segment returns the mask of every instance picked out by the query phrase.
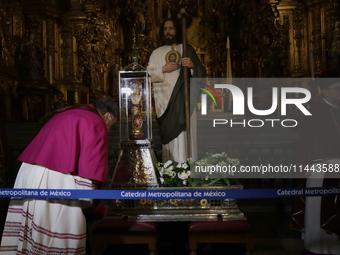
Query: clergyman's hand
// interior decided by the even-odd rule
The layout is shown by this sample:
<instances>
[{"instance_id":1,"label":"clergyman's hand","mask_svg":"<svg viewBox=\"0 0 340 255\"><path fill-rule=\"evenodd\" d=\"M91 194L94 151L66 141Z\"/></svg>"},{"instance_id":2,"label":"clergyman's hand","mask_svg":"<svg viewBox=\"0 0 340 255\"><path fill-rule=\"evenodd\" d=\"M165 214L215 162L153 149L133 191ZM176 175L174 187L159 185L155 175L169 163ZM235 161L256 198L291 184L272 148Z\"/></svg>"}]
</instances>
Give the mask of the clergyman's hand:
<instances>
[{"instance_id":1,"label":"clergyman's hand","mask_svg":"<svg viewBox=\"0 0 340 255\"><path fill-rule=\"evenodd\" d=\"M181 59L182 63L182 66L185 66L191 69L193 69L194 66L193 63L189 57L186 57Z\"/></svg>"},{"instance_id":2,"label":"clergyman's hand","mask_svg":"<svg viewBox=\"0 0 340 255\"><path fill-rule=\"evenodd\" d=\"M179 64L175 62L169 62L167 63L162 67L162 71L163 73L167 72L171 72L177 70L179 68Z\"/></svg>"}]
</instances>

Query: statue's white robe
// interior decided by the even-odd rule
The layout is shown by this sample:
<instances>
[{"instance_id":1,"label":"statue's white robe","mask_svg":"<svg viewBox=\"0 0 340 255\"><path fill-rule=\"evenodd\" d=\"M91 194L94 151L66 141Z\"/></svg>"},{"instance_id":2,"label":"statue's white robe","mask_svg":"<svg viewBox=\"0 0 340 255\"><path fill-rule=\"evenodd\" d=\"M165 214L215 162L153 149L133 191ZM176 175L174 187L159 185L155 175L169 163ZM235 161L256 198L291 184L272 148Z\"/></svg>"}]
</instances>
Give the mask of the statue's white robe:
<instances>
[{"instance_id":1,"label":"statue's white robe","mask_svg":"<svg viewBox=\"0 0 340 255\"><path fill-rule=\"evenodd\" d=\"M164 112L167 107L171 95L180 73L180 68L170 73L163 73L162 68L166 63L165 57L168 52L172 50L171 46L165 45L154 50L150 57L147 69L153 84L153 88L155 104L155 108L157 116L160 117ZM168 143L162 145L162 155L163 163L170 159L179 162L184 162L188 157L187 152L186 131L183 131L179 136ZM196 113L195 110L191 117L191 152L192 150L191 158L195 159L197 154ZM174 50L178 51L182 57L182 44L176 45Z\"/></svg>"}]
</instances>

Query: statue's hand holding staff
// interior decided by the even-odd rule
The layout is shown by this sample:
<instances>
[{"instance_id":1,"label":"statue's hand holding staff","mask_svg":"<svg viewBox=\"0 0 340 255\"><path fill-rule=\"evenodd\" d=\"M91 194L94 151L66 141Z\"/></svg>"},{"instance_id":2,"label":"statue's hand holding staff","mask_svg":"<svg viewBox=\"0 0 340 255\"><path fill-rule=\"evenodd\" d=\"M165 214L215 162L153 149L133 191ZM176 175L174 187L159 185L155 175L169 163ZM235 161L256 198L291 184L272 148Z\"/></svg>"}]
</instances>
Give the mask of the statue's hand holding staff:
<instances>
[{"instance_id":1,"label":"statue's hand holding staff","mask_svg":"<svg viewBox=\"0 0 340 255\"><path fill-rule=\"evenodd\" d=\"M193 69L194 66L193 63L189 57L185 57L181 59L182 63L182 66L185 66L191 69Z\"/></svg>"}]
</instances>

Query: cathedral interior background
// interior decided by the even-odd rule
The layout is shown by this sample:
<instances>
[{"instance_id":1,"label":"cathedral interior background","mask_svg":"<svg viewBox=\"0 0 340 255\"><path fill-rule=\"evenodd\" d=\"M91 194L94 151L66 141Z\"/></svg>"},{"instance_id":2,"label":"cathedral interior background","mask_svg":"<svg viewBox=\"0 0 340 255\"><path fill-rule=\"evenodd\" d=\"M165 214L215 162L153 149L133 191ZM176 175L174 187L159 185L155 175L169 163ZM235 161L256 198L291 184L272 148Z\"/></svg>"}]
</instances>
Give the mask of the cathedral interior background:
<instances>
[{"instance_id":1,"label":"cathedral interior background","mask_svg":"<svg viewBox=\"0 0 340 255\"><path fill-rule=\"evenodd\" d=\"M207 71L208 77L226 77L227 69L227 38L230 37L230 48L233 77L311 77L311 66L316 77L323 68L329 68L335 65L332 44L338 30L335 26L339 12L339 2L335 0L314 1L256 0L239 1L229 0L208 1L198 0L116 0L112 1L98 0L32 0L12 1L0 0L0 27L0 117L2 121L29 121L44 122L51 116L54 103L59 102L60 107L65 100L70 104L90 102L106 95L118 98L117 71L131 63L135 39L138 53L138 62L146 68L151 53L159 44L158 31L161 21L167 17L176 17L183 11L187 17L187 42L193 45ZM266 94L271 91L263 88L255 94L259 107L267 105ZM63 95L56 97L59 90Z\"/></svg>"},{"instance_id":2,"label":"cathedral interior background","mask_svg":"<svg viewBox=\"0 0 340 255\"><path fill-rule=\"evenodd\" d=\"M33 138L47 120L53 116L54 109L79 103L90 103L99 98L109 96L118 100L118 71L131 63L135 45L138 53L138 63L146 68L151 52L160 45L159 38L159 26L166 17L177 17L181 12L187 16L187 40L195 49L202 63L206 68L208 77L227 77L227 41L229 37L232 73L232 77L275 78L288 77L297 78L319 76L322 70L326 68L339 69L339 34L340 0L217 0L213 1L203 0L0 0L0 121L3 125L4 133L0 145L0 187L11 187L18 167L17 157ZM240 158L245 157L249 162L256 162L260 156L272 161L280 157L294 162L297 136L294 132L281 134L282 138L278 144L270 144L265 138L254 141L251 146L240 143L234 133L228 134L233 141L233 150L238 149ZM254 90L254 104L260 109L268 109L271 104L271 88L264 85ZM117 129L109 132L109 144L110 164L113 166L117 139ZM270 186L286 182L281 180L260 181L252 180L244 184L246 188L253 185L257 187ZM7 200L0 199L0 210L5 213ZM229 111L227 109L216 109L212 107L207 110L217 113ZM155 134L155 148L161 148L159 139ZM228 101L228 95L221 91L221 97ZM318 91L312 91L312 95L317 96ZM297 112L290 112L296 117Z\"/></svg>"}]
</instances>

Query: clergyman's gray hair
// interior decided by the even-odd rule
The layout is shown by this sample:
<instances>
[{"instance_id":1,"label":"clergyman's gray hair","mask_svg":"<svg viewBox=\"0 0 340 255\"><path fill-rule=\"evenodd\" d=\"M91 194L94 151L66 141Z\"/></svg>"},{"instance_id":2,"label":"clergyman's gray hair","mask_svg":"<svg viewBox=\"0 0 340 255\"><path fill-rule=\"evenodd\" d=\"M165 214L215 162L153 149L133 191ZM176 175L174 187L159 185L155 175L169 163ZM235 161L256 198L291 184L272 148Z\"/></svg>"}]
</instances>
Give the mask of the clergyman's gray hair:
<instances>
[{"instance_id":1,"label":"clergyman's gray hair","mask_svg":"<svg viewBox=\"0 0 340 255\"><path fill-rule=\"evenodd\" d=\"M97 108L100 112L100 113L104 115L105 114L108 112L114 117L117 118L119 117L119 111L118 107L116 103L113 99L106 97L98 100L93 103L93 106Z\"/></svg>"}]
</instances>

